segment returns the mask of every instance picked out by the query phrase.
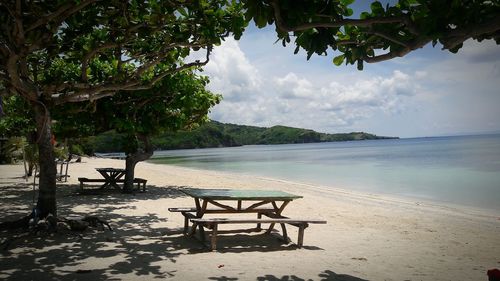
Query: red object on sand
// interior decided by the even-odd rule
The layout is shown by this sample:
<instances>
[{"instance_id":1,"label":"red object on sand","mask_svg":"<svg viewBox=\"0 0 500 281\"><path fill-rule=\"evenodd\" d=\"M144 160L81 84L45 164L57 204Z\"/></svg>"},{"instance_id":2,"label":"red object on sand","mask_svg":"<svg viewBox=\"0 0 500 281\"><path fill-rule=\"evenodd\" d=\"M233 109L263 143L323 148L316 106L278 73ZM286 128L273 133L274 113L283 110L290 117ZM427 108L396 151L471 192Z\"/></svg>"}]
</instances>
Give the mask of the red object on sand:
<instances>
[{"instance_id":1,"label":"red object on sand","mask_svg":"<svg viewBox=\"0 0 500 281\"><path fill-rule=\"evenodd\" d=\"M488 278L489 276L489 281L500 281L500 270L495 268L495 269L488 270L487 272Z\"/></svg>"}]
</instances>

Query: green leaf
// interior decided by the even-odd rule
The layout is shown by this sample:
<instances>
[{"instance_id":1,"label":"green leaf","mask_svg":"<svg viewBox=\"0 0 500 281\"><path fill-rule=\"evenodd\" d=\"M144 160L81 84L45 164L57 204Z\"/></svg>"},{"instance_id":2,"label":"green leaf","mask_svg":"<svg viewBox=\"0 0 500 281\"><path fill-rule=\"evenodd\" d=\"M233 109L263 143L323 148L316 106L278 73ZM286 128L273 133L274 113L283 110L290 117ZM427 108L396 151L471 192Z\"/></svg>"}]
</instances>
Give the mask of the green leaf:
<instances>
[{"instance_id":1,"label":"green leaf","mask_svg":"<svg viewBox=\"0 0 500 281\"><path fill-rule=\"evenodd\" d=\"M336 57L333 59L333 63L337 66L340 66L343 62L345 58L345 55L343 54L341 55L340 55Z\"/></svg>"},{"instance_id":2,"label":"green leaf","mask_svg":"<svg viewBox=\"0 0 500 281\"><path fill-rule=\"evenodd\" d=\"M342 5L346 6L350 5L355 1L353 0L341 0Z\"/></svg>"},{"instance_id":3,"label":"green leaf","mask_svg":"<svg viewBox=\"0 0 500 281\"><path fill-rule=\"evenodd\" d=\"M370 17L370 13L366 12L362 12L360 15L360 19L365 19Z\"/></svg>"},{"instance_id":4,"label":"green leaf","mask_svg":"<svg viewBox=\"0 0 500 281\"><path fill-rule=\"evenodd\" d=\"M376 1L372 3L371 2L370 8L371 6L372 13L376 15L383 15L384 13L384 9L381 3L377 1Z\"/></svg>"},{"instance_id":5,"label":"green leaf","mask_svg":"<svg viewBox=\"0 0 500 281\"><path fill-rule=\"evenodd\" d=\"M353 14L353 9L349 8L348 9L347 7L346 12L344 15L349 17L350 16L354 15Z\"/></svg>"},{"instance_id":6,"label":"green leaf","mask_svg":"<svg viewBox=\"0 0 500 281\"><path fill-rule=\"evenodd\" d=\"M178 9L178 11L182 16L187 17L188 17L188 14L186 10L184 9L186 8L182 8Z\"/></svg>"}]
</instances>

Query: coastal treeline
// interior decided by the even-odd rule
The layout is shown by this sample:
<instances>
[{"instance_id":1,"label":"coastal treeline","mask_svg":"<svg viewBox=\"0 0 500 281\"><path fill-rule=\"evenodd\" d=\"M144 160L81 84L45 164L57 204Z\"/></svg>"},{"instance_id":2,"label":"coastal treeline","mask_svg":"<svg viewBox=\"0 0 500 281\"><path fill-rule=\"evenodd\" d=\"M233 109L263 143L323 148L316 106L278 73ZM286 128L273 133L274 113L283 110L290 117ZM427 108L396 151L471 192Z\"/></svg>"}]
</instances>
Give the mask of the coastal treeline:
<instances>
[{"instance_id":1,"label":"coastal treeline","mask_svg":"<svg viewBox=\"0 0 500 281\"><path fill-rule=\"evenodd\" d=\"M282 126L265 127L249 126L223 123L215 121L210 121L192 130L183 130L175 132L167 132L152 138L152 143L156 150L183 149L221 147L226 147L246 145L306 143L343 141L362 140L385 139L393 137L385 137L363 132L340 133L332 134L322 133L307 129L297 128ZM82 140L81 146L85 153L89 154L97 152L105 153L110 152L120 152L122 147L126 144L124 137L114 131L110 131L99 135Z\"/></svg>"}]
</instances>

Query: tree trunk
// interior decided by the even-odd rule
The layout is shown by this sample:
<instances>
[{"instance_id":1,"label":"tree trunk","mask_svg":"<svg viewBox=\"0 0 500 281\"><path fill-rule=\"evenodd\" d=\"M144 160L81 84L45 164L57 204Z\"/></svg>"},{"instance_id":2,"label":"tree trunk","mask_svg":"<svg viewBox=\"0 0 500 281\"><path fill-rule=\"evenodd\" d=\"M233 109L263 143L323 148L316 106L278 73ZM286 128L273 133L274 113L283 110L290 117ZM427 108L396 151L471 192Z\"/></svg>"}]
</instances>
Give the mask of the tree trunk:
<instances>
[{"instance_id":1,"label":"tree trunk","mask_svg":"<svg viewBox=\"0 0 500 281\"><path fill-rule=\"evenodd\" d=\"M52 131L51 133L50 114L44 105L40 103L36 103L34 107L37 130L37 143L39 154L39 192L38 199L34 216L38 216L40 218L45 218L48 214L52 214L53 216L57 216L56 197L56 166L53 147L51 141Z\"/></svg>"},{"instance_id":2,"label":"tree trunk","mask_svg":"<svg viewBox=\"0 0 500 281\"><path fill-rule=\"evenodd\" d=\"M34 163L30 162L28 164L28 170L27 174L29 177L33 176L33 172L35 167Z\"/></svg>"},{"instance_id":3,"label":"tree trunk","mask_svg":"<svg viewBox=\"0 0 500 281\"><path fill-rule=\"evenodd\" d=\"M125 179L123 191L125 193L133 193L133 187L135 175L135 167L138 162L148 160L153 154L153 148L149 141L149 137L141 135L136 137L143 143L144 147L143 149L138 148L135 152L127 154L126 159L126 165L125 169L126 169Z\"/></svg>"}]
</instances>

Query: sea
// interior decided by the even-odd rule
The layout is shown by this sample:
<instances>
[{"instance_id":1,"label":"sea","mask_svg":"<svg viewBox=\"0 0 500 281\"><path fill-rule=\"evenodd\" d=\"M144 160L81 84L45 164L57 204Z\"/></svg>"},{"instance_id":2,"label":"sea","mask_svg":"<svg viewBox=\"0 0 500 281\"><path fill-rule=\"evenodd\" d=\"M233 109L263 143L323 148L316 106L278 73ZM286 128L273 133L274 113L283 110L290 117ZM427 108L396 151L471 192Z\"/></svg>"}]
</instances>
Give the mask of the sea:
<instances>
[{"instance_id":1,"label":"sea","mask_svg":"<svg viewBox=\"0 0 500 281\"><path fill-rule=\"evenodd\" d=\"M500 212L500 134L490 135L460 136L413 138L317 143L273 145L253 145L237 147L157 151L149 162L216 171L220 171L265 177L375 194L390 195L447 204L464 206Z\"/></svg>"}]
</instances>

